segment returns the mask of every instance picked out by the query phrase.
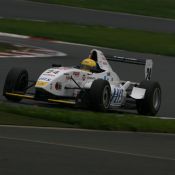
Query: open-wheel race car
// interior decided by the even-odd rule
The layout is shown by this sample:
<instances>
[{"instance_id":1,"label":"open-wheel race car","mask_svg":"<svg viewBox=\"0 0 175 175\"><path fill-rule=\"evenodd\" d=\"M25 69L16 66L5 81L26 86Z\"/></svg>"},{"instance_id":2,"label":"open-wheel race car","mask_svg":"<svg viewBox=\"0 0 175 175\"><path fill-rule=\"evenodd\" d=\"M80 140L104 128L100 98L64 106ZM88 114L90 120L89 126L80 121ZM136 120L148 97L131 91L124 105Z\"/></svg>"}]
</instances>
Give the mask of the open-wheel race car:
<instances>
[{"instance_id":1,"label":"open-wheel race car","mask_svg":"<svg viewBox=\"0 0 175 175\"><path fill-rule=\"evenodd\" d=\"M106 111L112 109L117 109L119 108L126 109L130 103L137 110L139 114L148 115L156 115L159 110L161 103L161 89L159 83L151 80L152 67L153 63L150 59L146 60L142 59L129 58L113 56L111 57L105 57L103 53L99 50L93 49L87 59L83 60L80 65L73 67L63 67L59 65L52 65L52 67L44 71L39 77L37 81L29 81L27 69L19 68L12 68L7 75L4 86L3 94L8 100L18 102L23 98L42 101L73 104L80 106L84 106L97 111ZM113 70L108 61L114 61L141 65L145 65L145 79L141 82L121 81L118 75ZM33 87L35 89L33 93L27 91Z\"/></svg>"}]
</instances>

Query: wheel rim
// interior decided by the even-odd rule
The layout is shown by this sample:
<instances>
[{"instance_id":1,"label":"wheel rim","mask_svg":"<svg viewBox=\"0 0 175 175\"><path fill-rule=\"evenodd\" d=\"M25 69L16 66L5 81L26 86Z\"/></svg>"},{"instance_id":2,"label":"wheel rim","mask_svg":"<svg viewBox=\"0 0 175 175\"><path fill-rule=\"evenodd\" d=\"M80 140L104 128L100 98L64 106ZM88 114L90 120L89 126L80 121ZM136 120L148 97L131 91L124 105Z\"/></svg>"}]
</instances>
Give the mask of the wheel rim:
<instances>
[{"instance_id":1,"label":"wheel rim","mask_svg":"<svg viewBox=\"0 0 175 175\"><path fill-rule=\"evenodd\" d=\"M156 88L153 95L153 103L154 109L158 110L160 106L161 100L160 93L161 95L160 89L158 88Z\"/></svg>"},{"instance_id":2,"label":"wheel rim","mask_svg":"<svg viewBox=\"0 0 175 175\"><path fill-rule=\"evenodd\" d=\"M108 108L109 107L110 97L110 89L107 85L104 89L103 94L103 104L105 108Z\"/></svg>"}]
</instances>

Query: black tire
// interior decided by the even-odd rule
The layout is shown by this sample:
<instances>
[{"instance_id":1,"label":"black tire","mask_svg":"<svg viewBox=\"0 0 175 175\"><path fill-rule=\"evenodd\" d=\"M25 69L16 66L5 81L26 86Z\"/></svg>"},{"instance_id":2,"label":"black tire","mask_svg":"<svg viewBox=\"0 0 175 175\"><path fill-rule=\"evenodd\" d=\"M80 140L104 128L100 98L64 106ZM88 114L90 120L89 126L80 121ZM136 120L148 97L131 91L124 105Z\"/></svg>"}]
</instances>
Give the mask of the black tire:
<instances>
[{"instance_id":1,"label":"black tire","mask_svg":"<svg viewBox=\"0 0 175 175\"><path fill-rule=\"evenodd\" d=\"M99 111L103 111L103 112L108 110L110 105L111 93L111 88L109 82L105 80L101 79L97 79L96 81L95 79L91 86L89 94L90 96L90 106L95 110Z\"/></svg>"},{"instance_id":2,"label":"black tire","mask_svg":"<svg viewBox=\"0 0 175 175\"><path fill-rule=\"evenodd\" d=\"M21 97L11 96L5 93L8 93L6 92L11 93L16 93L25 94L26 90L26 88L28 85L28 73L25 69L19 68L13 68L8 72L5 82L3 92L4 95L8 100L18 102L22 99Z\"/></svg>"},{"instance_id":3,"label":"black tire","mask_svg":"<svg viewBox=\"0 0 175 175\"><path fill-rule=\"evenodd\" d=\"M136 100L137 110L139 114L144 115L149 115L153 116L156 115L160 108L161 102L161 88L158 82L150 81L145 80L140 83L139 87L142 88L146 89L145 98L141 100Z\"/></svg>"}]
</instances>

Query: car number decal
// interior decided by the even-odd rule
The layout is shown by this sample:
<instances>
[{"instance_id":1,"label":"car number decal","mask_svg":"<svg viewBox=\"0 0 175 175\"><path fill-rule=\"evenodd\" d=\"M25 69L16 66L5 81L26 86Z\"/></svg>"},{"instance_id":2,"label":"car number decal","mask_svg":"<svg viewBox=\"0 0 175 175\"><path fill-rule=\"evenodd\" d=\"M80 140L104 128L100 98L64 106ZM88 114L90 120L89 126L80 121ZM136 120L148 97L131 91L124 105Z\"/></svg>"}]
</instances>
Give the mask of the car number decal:
<instances>
[{"instance_id":1,"label":"car number decal","mask_svg":"<svg viewBox=\"0 0 175 175\"><path fill-rule=\"evenodd\" d=\"M123 96L123 92L124 90L120 88L114 88L114 92L112 96L112 101L111 99L112 104L121 104L122 102Z\"/></svg>"}]
</instances>

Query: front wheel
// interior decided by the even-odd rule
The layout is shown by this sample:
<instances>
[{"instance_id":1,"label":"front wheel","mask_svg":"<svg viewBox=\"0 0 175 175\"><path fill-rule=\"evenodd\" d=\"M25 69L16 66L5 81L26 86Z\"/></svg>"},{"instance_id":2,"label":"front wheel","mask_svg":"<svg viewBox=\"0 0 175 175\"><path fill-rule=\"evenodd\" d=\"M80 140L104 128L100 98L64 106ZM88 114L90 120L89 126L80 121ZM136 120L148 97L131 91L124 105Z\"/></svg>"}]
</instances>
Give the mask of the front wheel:
<instances>
[{"instance_id":1,"label":"front wheel","mask_svg":"<svg viewBox=\"0 0 175 175\"><path fill-rule=\"evenodd\" d=\"M26 89L28 85L28 73L25 69L19 68L12 68L9 72L6 78L4 86L3 93L6 98L11 101L18 102L23 98L19 97L13 96L6 94L9 93L17 93L24 94L26 91Z\"/></svg>"},{"instance_id":2,"label":"front wheel","mask_svg":"<svg viewBox=\"0 0 175 175\"><path fill-rule=\"evenodd\" d=\"M139 114L146 115L152 115L152 116L156 115L160 108L161 102L161 88L158 82L151 81L147 81L145 80L140 83L139 87L142 88L146 89L146 91L144 99L138 100L136 100L137 110Z\"/></svg>"},{"instance_id":3,"label":"front wheel","mask_svg":"<svg viewBox=\"0 0 175 175\"><path fill-rule=\"evenodd\" d=\"M91 86L90 91L90 106L94 109L98 111L103 111L103 112L108 110L110 105L111 93L111 88L109 82L105 80L101 79L96 79L98 80L94 80Z\"/></svg>"}]
</instances>

